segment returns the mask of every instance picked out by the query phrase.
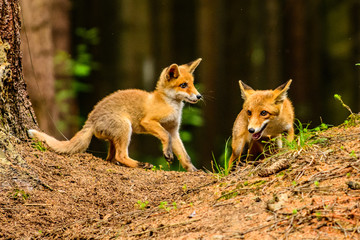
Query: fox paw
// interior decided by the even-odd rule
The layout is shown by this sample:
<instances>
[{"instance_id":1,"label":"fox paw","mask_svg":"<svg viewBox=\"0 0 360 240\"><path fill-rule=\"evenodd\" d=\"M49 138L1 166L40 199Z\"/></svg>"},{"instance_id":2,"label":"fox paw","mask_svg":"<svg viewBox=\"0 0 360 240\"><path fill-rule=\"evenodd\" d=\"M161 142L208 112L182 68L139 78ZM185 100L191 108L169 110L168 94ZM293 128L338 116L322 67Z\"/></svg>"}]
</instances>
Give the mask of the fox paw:
<instances>
[{"instance_id":1,"label":"fox paw","mask_svg":"<svg viewBox=\"0 0 360 240\"><path fill-rule=\"evenodd\" d=\"M189 172L194 172L199 170L194 166L191 164L190 166L185 169Z\"/></svg>"},{"instance_id":2,"label":"fox paw","mask_svg":"<svg viewBox=\"0 0 360 240\"><path fill-rule=\"evenodd\" d=\"M174 157L173 153L171 152L173 151L166 151L168 152L164 153L164 157L168 163L171 163L169 164L173 163Z\"/></svg>"},{"instance_id":3,"label":"fox paw","mask_svg":"<svg viewBox=\"0 0 360 240\"><path fill-rule=\"evenodd\" d=\"M153 167L153 165L149 163L147 163L139 162L138 166L139 168L148 169L152 169Z\"/></svg>"}]
</instances>

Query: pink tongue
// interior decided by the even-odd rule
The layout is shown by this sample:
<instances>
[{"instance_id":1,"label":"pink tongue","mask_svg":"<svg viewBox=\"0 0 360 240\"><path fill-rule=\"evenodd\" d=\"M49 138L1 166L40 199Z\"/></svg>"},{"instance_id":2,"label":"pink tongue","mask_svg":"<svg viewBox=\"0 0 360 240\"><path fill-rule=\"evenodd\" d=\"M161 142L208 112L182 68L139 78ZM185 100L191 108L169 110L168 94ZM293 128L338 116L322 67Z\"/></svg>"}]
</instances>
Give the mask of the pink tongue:
<instances>
[{"instance_id":1,"label":"pink tongue","mask_svg":"<svg viewBox=\"0 0 360 240\"><path fill-rule=\"evenodd\" d=\"M260 138L261 136L261 132L259 132L254 134L253 133L252 138L256 140Z\"/></svg>"}]
</instances>

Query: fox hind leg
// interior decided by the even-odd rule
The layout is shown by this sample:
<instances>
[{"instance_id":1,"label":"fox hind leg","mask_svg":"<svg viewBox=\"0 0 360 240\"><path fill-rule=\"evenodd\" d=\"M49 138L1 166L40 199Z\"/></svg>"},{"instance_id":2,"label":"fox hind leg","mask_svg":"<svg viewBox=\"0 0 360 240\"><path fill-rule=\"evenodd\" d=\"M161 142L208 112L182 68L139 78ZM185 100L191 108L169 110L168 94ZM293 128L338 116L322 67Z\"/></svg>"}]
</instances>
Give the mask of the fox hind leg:
<instances>
[{"instance_id":1,"label":"fox hind leg","mask_svg":"<svg viewBox=\"0 0 360 240\"><path fill-rule=\"evenodd\" d=\"M133 168L144 168L149 169L153 167L153 165L149 163L145 163L139 162L130 158L128 155L128 148L130 143L132 131L131 127L131 123L129 122L125 123L124 121L124 123L120 129L121 129L121 134L118 134L118 136L110 142L111 142L109 150L110 157L113 152L114 154L115 161L116 161L126 166Z\"/></svg>"},{"instance_id":2,"label":"fox hind leg","mask_svg":"<svg viewBox=\"0 0 360 240\"><path fill-rule=\"evenodd\" d=\"M115 146L112 140L109 140L109 147L108 154L106 160L111 162L115 162L116 161L115 159L115 155L116 151L115 150Z\"/></svg>"},{"instance_id":3,"label":"fox hind leg","mask_svg":"<svg viewBox=\"0 0 360 240\"><path fill-rule=\"evenodd\" d=\"M108 154L106 160L115 163L119 163L126 166L134 168L138 167L141 168L152 168L152 165L148 163L142 163L132 159L128 155L128 147L130 143L132 131L131 123L128 119L120 118L112 122L113 129L116 129L116 131L108 131L108 126L104 126L100 125L96 126L96 130L95 135L97 138L107 140L109 144Z\"/></svg>"},{"instance_id":4,"label":"fox hind leg","mask_svg":"<svg viewBox=\"0 0 360 240\"><path fill-rule=\"evenodd\" d=\"M130 158L128 155L128 149L129 141L124 141L124 139L120 140L116 140L114 141L115 155L115 160L120 163L126 166L133 168L143 168L150 169L153 167L152 164L139 162Z\"/></svg>"}]
</instances>

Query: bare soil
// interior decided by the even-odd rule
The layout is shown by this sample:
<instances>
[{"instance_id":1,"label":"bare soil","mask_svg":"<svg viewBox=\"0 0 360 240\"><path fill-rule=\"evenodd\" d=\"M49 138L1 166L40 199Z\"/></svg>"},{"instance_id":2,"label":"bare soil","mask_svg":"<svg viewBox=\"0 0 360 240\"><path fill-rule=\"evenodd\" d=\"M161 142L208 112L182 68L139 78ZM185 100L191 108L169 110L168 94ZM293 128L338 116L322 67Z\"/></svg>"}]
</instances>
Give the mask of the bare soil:
<instances>
[{"instance_id":1,"label":"bare soil","mask_svg":"<svg viewBox=\"0 0 360 240\"><path fill-rule=\"evenodd\" d=\"M246 164L238 168L226 177L202 171L191 173L171 171L132 169L112 164L90 154L58 155L50 151L40 151L28 142L16 144L27 165L28 178L34 181L22 181L13 176L12 181L3 181L0 186L0 238L5 239L265 239L360 239L360 125L352 127L335 127L319 133L315 138L322 139L321 143L276 155L255 164ZM20 164L12 168L15 173L24 167Z\"/></svg>"}]
</instances>

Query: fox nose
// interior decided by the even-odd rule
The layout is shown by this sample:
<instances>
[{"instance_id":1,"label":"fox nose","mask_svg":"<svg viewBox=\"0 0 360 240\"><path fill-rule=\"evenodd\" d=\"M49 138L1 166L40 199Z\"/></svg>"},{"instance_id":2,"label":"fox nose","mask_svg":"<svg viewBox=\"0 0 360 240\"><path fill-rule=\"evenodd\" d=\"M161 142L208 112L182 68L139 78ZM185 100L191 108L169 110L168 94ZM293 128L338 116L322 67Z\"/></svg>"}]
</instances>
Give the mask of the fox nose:
<instances>
[{"instance_id":1,"label":"fox nose","mask_svg":"<svg viewBox=\"0 0 360 240\"><path fill-rule=\"evenodd\" d=\"M248 130L252 135L255 131L255 129L253 128L249 128Z\"/></svg>"},{"instance_id":2,"label":"fox nose","mask_svg":"<svg viewBox=\"0 0 360 240\"><path fill-rule=\"evenodd\" d=\"M202 97L203 96L199 94L195 96L198 98L196 99L200 100Z\"/></svg>"}]
</instances>

